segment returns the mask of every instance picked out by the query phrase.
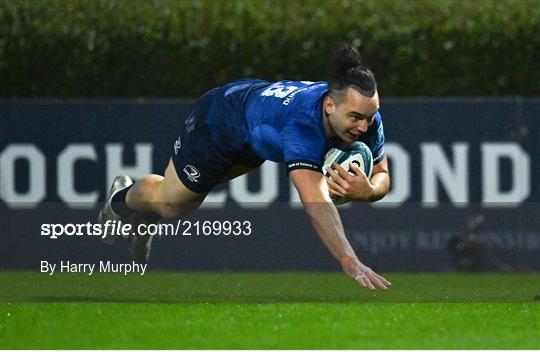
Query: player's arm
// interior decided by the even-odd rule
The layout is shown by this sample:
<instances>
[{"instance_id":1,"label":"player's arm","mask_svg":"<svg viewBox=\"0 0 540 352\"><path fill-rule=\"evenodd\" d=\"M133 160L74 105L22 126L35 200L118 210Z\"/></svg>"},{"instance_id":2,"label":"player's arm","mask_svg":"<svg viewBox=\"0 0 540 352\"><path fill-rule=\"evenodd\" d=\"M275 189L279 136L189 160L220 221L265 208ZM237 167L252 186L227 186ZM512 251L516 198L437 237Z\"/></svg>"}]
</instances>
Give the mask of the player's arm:
<instances>
[{"instance_id":1,"label":"player's arm","mask_svg":"<svg viewBox=\"0 0 540 352\"><path fill-rule=\"evenodd\" d=\"M311 220L316 231L324 244L338 261L342 264L343 270L351 277L359 282L359 284L372 290L377 286L385 290L391 283L360 262L345 235L341 220L336 208L329 197L328 188L325 178L321 173L307 169L297 169L291 171L289 175L299 194L304 207Z\"/></svg>"},{"instance_id":2,"label":"player's arm","mask_svg":"<svg viewBox=\"0 0 540 352\"><path fill-rule=\"evenodd\" d=\"M364 201L373 202L381 199L388 193L390 186L390 180L388 168L388 162L385 155L382 160L377 164L373 166L373 171L371 180L354 164L350 164L350 169L354 174L354 176L350 174L336 162L333 166L335 171L330 168L327 169L331 177L327 180L331 194L347 198L358 201Z\"/></svg>"},{"instance_id":3,"label":"player's arm","mask_svg":"<svg viewBox=\"0 0 540 352\"><path fill-rule=\"evenodd\" d=\"M388 192L390 188L390 179L388 165L388 161L385 155L384 158L377 164L373 166L373 171L372 176L370 182L373 187L373 192L371 196L368 200L372 202L382 199ZM352 169L356 174L361 170L354 165L353 165L357 170Z\"/></svg>"}]
</instances>

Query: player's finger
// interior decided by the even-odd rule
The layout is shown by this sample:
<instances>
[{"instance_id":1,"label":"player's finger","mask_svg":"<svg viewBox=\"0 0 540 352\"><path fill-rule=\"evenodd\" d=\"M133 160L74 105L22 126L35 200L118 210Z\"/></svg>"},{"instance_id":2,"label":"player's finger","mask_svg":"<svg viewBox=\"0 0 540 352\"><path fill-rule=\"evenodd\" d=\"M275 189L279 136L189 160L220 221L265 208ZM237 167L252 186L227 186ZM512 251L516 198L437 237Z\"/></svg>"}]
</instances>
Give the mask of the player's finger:
<instances>
[{"instance_id":1,"label":"player's finger","mask_svg":"<svg viewBox=\"0 0 540 352\"><path fill-rule=\"evenodd\" d=\"M329 191L333 194L339 195L340 196L344 196L345 194L345 190L332 179L328 179L327 177L327 183L329 187Z\"/></svg>"},{"instance_id":2,"label":"player's finger","mask_svg":"<svg viewBox=\"0 0 540 352\"><path fill-rule=\"evenodd\" d=\"M337 163L333 163L333 166L338 174L345 180L348 181L350 181L352 176L339 164Z\"/></svg>"},{"instance_id":3,"label":"player's finger","mask_svg":"<svg viewBox=\"0 0 540 352\"><path fill-rule=\"evenodd\" d=\"M357 278L354 280L358 282L358 284L359 284L363 287L367 287L367 286L362 277L358 278Z\"/></svg>"},{"instance_id":4,"label":"player's finger","mask_svg":"<svg viewBox=\"0 0 540 352\"><path fill-rule=\"evenodd\" d=\"M367 277L376 285L381 288L386 290L387 288L386 284L385 283L386 280L371 269L369 268L367 268L365 272Z\"/></svg>"},{"instance_id":5,"label":"player's finger","mask_svg":"<svg viewBox=\"0 0 540 352\"><path fill-rule=\"evenodd\" d=\"M346 196L342 193L334 190L335 189L329 188L329 191L331 195L333 195L341 197L345 197Z\"/></svg>"},{"instance_id":6,"label":"player's finger","mask_svg":"<svg viewBox=\"0 0 540 352\"><path fill-rule=\"evenodd\" d=\"M361 177L367 177L361 169L353 163L350 163L349 170L353 172L356 176Z\"/></svg>"},{"instance_id":7,"label":"player's finger","mask_svg":"<svg viewBox=\"0 0 540 352\"><path fill-rule=\"evenodd\" d=\"M386 279L382 276L378 274L372 270L371 269L371 274L384 284L384 285L389 286L391 285L391 282Z\"/></svg>"},{"instance_id":8,"label":"player's finger","mask_svg":"<svg viewBox=\"0 0 540 352\"><path fill-rule=\"evenodd\" d=\"M388 289L386 285L380 280L375 276L373 275L370 279L370 281L380 288L384 290L386 290Z\"/></svg>"},{"instance_id":9,"label":"player's finger","mask_svg":"<svg viewBox=\"0 0 540 352\"><path fill-rule=\"evenodd\" d=\"M327 171L331 176L331 177L337 181L342 180L344 179L340 175L335 168L329 166L327 167Z\"/></svg>"},{"instance_id":10,"label":"player's finger","mask_svg":"<svg viewBox=\"0 0 540 352\"><path fill-rule=\"evenodd\" d=\"M332 179L335 183L340 185L343 186L346 182L336 171L329 167L327 167L327 171L330 175Z\"/></svg>"},{"instance_id":11,"label":"player's finger","mask_svg":"<svg viewBox=\"0 0 540 352\"><path fill-rule=\"evenodd\" d=\"M375 288L368 278L364 273L360 273L355 277L355 281L357 281L361 286L369 288L371 290L375 290Z\"/></svg>"},{"instance_id":12,"label":"player's finger","mask_svg":"<svg viewBox=\"0 0 540 352\"><path fill-rule=\"evenodd\" d=\"M379 280L383 282L386 286L388 286L392 285L391 282L386 279L382 276L375 273L374 273Z\"/></svg>"},{"instance_id":13,"label":"player's finger","mask_svg":"<svg viewBox=\"0 0 540 352\"><path fill-rule=\"evenodd\" d=\"M365 276L364 281L369 289L373 291L376 289L375 287L369 279L369 278L366 277Z\"/></svg>"}]
</instances>

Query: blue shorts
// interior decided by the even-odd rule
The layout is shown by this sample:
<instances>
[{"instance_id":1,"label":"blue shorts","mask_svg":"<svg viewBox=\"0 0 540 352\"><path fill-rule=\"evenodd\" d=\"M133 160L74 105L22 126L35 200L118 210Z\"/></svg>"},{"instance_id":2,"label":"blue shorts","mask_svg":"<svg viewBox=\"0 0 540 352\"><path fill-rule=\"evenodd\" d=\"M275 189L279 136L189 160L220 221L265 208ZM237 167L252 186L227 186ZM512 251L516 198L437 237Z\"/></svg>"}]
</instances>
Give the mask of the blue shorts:
<instances>
[{"instance_id":1,"label":"blue shorts","mask_svg":"<svg viewBox=\"0 0 540 352\"><path fill-rule=\"evenodd\" d=\"M261 165L264 161L251 148L247 142L247 123L243 116L242 103L238 94L227 98L224 93L232 84L223 87L215 88L207 92L197 100L192 111L186 120L180 135L174 144L172 158L178 176L184 185L193 192L206 194L215 186L232 167L239 165L255 168Z\"/></svg>"}]
</instances>

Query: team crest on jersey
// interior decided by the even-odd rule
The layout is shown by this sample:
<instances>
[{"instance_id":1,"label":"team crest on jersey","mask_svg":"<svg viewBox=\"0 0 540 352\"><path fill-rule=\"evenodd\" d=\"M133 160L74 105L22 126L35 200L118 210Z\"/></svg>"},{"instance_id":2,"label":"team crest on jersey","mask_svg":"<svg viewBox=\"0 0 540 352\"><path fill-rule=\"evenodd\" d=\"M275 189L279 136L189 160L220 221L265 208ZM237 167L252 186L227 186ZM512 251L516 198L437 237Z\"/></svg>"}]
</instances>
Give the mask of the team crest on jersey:
<instances>
[{"instance_id":1,"label":"team crest on jersey","mask_svg":"<svg viewBox=\"0 0 540 352\"><path fill-rule=\"evenodd\" d=\"M181 137L177 137L179 138L175 141L174 146L174 150L175 156L178 152L178 151L181 147Z\"/></svg>"},{"instance_id":2,"label":"team crest on jersey","mask_svg":"<svg viewBox=\"0 0 540 352\"><path fill-rule=\"evenodd\" d=\"M186 165L183 170L186 175L187 175L189 180L192 182L199 182L198 179L200 177L200 173L196 168L191 165Z\"/></svg>"}]
</instances>

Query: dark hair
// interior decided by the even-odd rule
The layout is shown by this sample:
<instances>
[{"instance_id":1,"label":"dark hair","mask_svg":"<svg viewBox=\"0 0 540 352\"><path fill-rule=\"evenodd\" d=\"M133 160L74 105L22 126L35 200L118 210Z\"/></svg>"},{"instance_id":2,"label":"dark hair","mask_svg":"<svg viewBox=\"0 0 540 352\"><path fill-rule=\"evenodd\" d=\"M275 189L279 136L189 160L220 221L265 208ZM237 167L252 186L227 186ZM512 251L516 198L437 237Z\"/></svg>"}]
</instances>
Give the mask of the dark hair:
<instances>
[{"instance_id":1,"label":"dark hair","mask_svg":"<svg viewBox=\"0 0 540 352\"><path fill-rule=\"evenodd\" d=\"M329 65L329 84L330 86L329 93L340 93L349 87L356 90L366 97L372 97L375 93L377 86L374 75L367 67L362 64L361 58L359 53L352 45L343 43L338 45L335 49Z\"/></svg>"}]
</instances>

